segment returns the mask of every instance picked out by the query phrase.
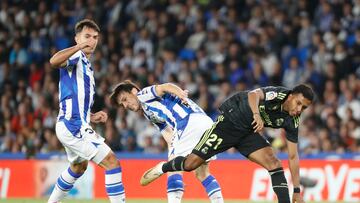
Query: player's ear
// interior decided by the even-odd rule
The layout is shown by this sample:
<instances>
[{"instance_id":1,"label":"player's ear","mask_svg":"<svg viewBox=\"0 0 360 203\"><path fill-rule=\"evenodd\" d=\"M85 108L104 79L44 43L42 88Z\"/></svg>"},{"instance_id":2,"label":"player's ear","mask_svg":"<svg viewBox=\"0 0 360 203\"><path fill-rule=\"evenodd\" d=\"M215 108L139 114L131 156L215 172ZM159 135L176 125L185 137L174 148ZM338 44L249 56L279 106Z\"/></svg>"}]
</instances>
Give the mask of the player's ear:
<instances>
[{"instance_id":1,"label":"player's ear","mask_svg":"<svg viewBox=\"0 0 360 203\"><path fill-rule=\"evenodd\" d=\"M137 95L138 91L136 88L132 88L131 92L133 95Z\"/></svg>"},{"instance_id":2,"label":"player's ear","mask_svg":"<svg viewBox=\"0 0 360 203\"><path fill-rule=\"evenodd\" d=\"M78 34L76 34L74 38L75 42L78 44L79 43L78 40Z\"/></svg>"}]
</instances>

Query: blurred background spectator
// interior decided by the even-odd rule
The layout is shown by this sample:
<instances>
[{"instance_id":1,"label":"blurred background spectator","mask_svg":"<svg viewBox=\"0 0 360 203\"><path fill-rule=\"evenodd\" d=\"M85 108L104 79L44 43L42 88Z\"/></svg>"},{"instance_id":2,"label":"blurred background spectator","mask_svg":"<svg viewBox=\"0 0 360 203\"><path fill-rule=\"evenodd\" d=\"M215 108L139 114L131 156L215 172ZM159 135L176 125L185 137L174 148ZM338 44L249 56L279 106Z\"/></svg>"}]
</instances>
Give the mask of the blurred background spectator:
<instances>
[{"instance_id":1,"label":"blurred background spectator","mask_svg":"<svg viewBox=\"0 0 360 203\"><path fill-rule=\"evenodd\" d=\"M167 82L175 83L190 91L190 95L214 120L218 114L217 107L234 92L266 85L282 85L290 88L300 82L311 84L317 93L317 102L304 113L299 134L300 152L307 154L326 152L360 152L360 1L354 0L331 1L321 0L175 0L162 1L141 0L66 0L1 0L0 8L0 152L25 152L30 157L37 153L63 151L55 135L54 128L58 111L58 70L50 68L48 60L57 50L73 45L74 24L85 17L95 20L101 26L101 35L99 46L91 60L95 71L97 90L93 111L104 110L109 114L108 123L94 126L97 132L103 136L114 151L154 153L165 152L167 147L159 132L142 115L111 107L108 97L114 85L126 79L136 81L140 87ZM279 151L286 150L283 130L265 130L264 134Z\"/></svg>"}]
</instances>

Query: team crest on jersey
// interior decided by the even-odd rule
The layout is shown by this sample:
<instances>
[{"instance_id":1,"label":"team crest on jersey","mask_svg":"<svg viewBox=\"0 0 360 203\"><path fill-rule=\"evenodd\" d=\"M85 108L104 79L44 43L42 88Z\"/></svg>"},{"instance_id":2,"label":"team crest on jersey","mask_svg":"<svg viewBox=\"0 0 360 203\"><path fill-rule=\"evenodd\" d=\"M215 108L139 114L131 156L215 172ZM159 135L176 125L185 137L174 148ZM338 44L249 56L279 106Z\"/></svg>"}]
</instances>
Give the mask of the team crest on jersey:
<instances>
[{"instance_id":1,"label":"team crest on jersey","mask_svg":"<svg viewBox=\"0 0 360 203\"><path fill-rule=\"evenodd\" d=\"M208 147L204 147L201 151L203 154L207 154L208 152Z\"/></svg>"},{"instance_id":2,"label":"team crest on jersey","mask_svg":"<svg viewBox=\"0 0 360 203\"><path fill-rule=\"evenodd\" d=\"M283 124L284 120L283 118L279 118L278 120L277 118L275 122L277 126L281 126Z\"/></svg>"},{"instance_id":3,"label":"team crest on jersey","mask_svg":"<svg viewBox=\"0 0 360 203\"><path fill-rule=\"evenodd\" d=\"M276 105L272 107L272 110L277 110L279 107L279 105Z\"/></svg>"},{"instance_id":4,"label":"team crest on jersey","mask_svg":"<svg viewBox=\"0 0 360 203\"><path fill-rule=\"evenodd\" d=\"M268 100L272 100L277 97L277 92L271 91L270 91L266 93L265 99Z\"/></svg>"}]
</instances>

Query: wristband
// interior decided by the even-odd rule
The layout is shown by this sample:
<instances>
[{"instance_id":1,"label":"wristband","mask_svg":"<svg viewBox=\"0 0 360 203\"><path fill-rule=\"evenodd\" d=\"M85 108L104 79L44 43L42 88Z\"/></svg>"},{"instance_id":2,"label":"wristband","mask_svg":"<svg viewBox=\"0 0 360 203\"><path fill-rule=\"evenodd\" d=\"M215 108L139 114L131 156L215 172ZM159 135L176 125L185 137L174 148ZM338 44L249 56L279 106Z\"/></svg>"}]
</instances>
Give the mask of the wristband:
<instances>
[{"instance_id":1,"label":"wristband","mask_svg":"<svg viewBox=\"0 0 360 203\"><path fill-rule=\"evenodd\" d=\"M294 187L294 191L292 192L296 193L300 193L300 187Z\"/></svg>"}]
</instances>

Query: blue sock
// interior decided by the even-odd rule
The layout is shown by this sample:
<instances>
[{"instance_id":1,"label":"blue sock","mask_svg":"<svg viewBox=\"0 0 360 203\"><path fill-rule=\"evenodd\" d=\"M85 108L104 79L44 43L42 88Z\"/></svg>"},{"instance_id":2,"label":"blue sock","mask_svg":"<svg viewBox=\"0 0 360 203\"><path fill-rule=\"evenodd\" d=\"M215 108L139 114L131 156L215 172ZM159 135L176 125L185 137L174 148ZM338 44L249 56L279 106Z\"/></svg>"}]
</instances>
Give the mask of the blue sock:
<instances>
[{"instance_id":1,"label":"blue sock","mask_svg":"<svg viewBox=\"0 0 360 203\"><path fill-rule=\"evenodd\" d=\"M184 191L184 187L182 175L178 174L174 174L174 175L169 176L167 182L167 192L168 202L175 203L181 203L181 201Z\"/></svg>"},{"instance_id":2,"label":"blue sock","mask_svg":"<svg viewBox=\"0 0 360 203\"><path fill-rule=\"evenodd\" d=\"M215 176L209 175L206 179L202 181L202 185L204 186L209 197L210 197L215 193L221 191L221 189L218 183L214 177Z\"/></svg>"},{"instance_id":3,"label":"blue sock","mask_svg":"<svg viewBox=\"0 0 360 203\"><path fill-rule=\"evenodd\" d=\"M48 203L49 202L57 202L63 199L72 188L76 180L84 174L77 174L72 171L69 166L69 168L68 169L62 172L62 173L57 180L56 184L52 193L50 196Z\"/></svg>"},{"instance_id":4,"label":"blue sock","mask_svg":"<svg viewBox=\"0 0 360 203\"><path fill-rule=\"evenodd\" d=\"M68 191L72 189L73 187L73 185L78 178L82 176L82 174L77 174L72 171L69 166L69 168L61 174L57 181L57 185L60 189L64 191Z\"/></svg>"},{"instance_id":5,"label":"blue sock","mask_svg":"<svg viewBox=\"0 0 360 203\"><path fill-rule=\"evenodd\" d=\"M184 191L184 187L182 175L178 174L174 174L174 175L169 176L167 182L167 192L180 191Z\"/></svg>"},{"instance_id":6,"label":"blue sock","mask_svg":"<svg viewBox=\"0 0 360 203\"><path fill-rule=\"evenodd\" d=\"M108 169L105 173L105 183L106 191L110 200L111 203L114 203L125 202L125 193L124 188L122 182L122 171L120 167L109 170Z\"/></svg>"}]
</instances>

